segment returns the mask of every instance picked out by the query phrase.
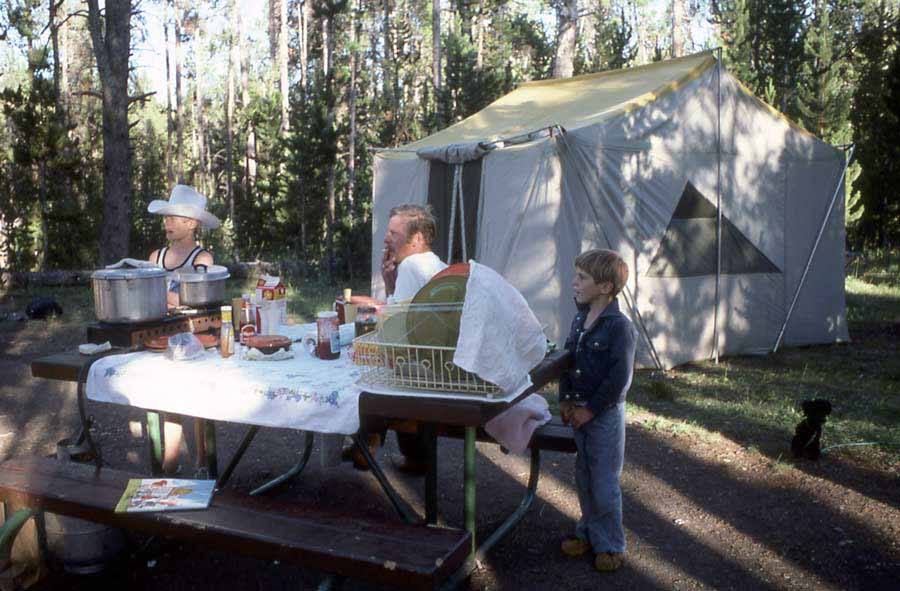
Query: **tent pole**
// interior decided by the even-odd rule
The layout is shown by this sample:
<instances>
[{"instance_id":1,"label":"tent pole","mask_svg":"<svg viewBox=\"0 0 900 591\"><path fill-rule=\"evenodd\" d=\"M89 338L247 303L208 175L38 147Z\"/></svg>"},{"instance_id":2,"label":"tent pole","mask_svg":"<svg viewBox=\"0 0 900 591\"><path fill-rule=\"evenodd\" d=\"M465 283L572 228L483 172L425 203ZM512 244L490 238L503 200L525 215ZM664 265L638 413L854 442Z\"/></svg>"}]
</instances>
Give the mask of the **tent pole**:
<instances>
[{"instance_id":1,"label":"tent pole","mask_svg":"<svg viewBox=\"0 0 900 591\"><path fill-rule=\"evenodd\" d=\"M837 183L827 211L824 218L809 256L803 273L794 294L784 321L772 349L772 353L776 353L781 343L788 324L811 265L812 261L831 215L839 193L845 178L847 170L852 159L855 148L855 144L849 144L849 154L845 156L845 163Z\"/></svg>"},{"instance_id":2,"label":"tent pole","mask_svg":"<svg viewBox=\"0 0 900 591\"><path fill-rule=\"evenodd\" d=\"M457 164L459 171L459 175L457 176L458 184L456 194L459 200L460 216L461 242L462 258L461 262L466 263L468 260L467 256L466 233L466 222L464 202L463 180L464 164Z\"/></svg>"},{"instance_id":3,"label":"tent pole","mask_svg":"<svg viewBox=\"0 0 900 591\"><path fill-rule=\"evenodd\" d=\"M721 86L722 50L720 46L716 49L717 65L716 69L717 97L717 124L716 143L717 177L716 187L717 215L716 231L717 255L715 293L713 355L714 361L717 365L719 361L719 317L722 251L722 238L721 234L722 222L721 179Z\"/></svg>"},{"instance_id":4,"label":"tent pole","mask_svg":"<svg viewBox=\"0 0 900 591\"><path fill-rule=\"evenodd\" d=\"M456 197L457 182L461 164L453 164L453 183L451 191L451 215L448 234L448 242L447 263L448 265L452 264L453 249L453 245L455 230Z\"/></svg>"}]
</instances>

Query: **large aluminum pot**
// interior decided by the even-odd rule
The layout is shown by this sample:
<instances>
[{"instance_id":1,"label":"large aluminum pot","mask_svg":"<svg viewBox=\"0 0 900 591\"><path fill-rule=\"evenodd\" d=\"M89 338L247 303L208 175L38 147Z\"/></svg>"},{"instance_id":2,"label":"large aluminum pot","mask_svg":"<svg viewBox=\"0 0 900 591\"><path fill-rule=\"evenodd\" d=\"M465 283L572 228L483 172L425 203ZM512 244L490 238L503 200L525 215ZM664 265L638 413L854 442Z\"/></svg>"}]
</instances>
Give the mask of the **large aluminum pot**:
<instances>
[{"instance_id":1,"label":"large aluminum pot","mask_svg":"<svg viewBox=\"0 0 900 591\"><path fill-rule=\"evenodd\" d=\"M214 265L207 267L203 265L196 265L194 271L178 271L175 275L175 279L180 282L179 287L179 301L181 305L197 307L202 307L219 303L225 300L225 282L230 276L226 267Z\"/></svg>"},{"instance_id":2,"label":"large aluminum pot","mask_svg":"<svg viewBox=\"0 0 900 591\"><path fill-rule=\"evenodd\" d=\"M167 308L166 298L167 286L166 273L164 269L144 268L118 268L98 270L91 275L95 312L98 320L111 323L127 323L142 322L162 319L166 316Z\"/></svg>"}]
</instances>

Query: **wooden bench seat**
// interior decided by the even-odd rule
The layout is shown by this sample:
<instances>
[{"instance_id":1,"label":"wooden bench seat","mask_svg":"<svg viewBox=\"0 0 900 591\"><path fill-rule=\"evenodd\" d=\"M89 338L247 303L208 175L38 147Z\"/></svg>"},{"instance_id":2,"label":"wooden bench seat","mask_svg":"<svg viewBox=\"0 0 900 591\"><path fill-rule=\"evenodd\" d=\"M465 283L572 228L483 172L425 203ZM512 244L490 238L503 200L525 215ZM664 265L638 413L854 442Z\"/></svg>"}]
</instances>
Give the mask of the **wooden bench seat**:
<instances>
[{"instance_id":1,"label":"wooden bench seat","mask_svg":"<svg viewBox=\"0 0 900 591\"><path fill-rule=\"evenodd\" d=\"M542 451L552 451L566 453L576 453L576 449L572 427L563 424L560 417L554 415L550 422L538 428L532 437L529 447L535 446ZM437 432L439 437L463 439L466 431L461 427L438 425ZM414 432L416 425L415 421L392 421L389 426L392 430L409 433ZM476 437L479 442L499 443L494 439L482 428L478 428Z\"/></svg>"},{"instance_id":2,"label":"wooden bench seat","mask_svg":"<svg viewBox=\"0 0 900 591\"><path fill-rule=\"evenodd\" d=\"M271 560L281 560L327 573L399 587L433 589L462 565L471 548L470 534L462 531L394 521L376 521L340 513L331 513L294 504L253 497L227 490L216 493L209 509L200 511L116 514L114 509L129 479L141 476L106 468L98 470L92 465L60 462L52 459L29 457L12 459L0 464L0 499L33 509L67 515L134 531L192 541L214 548Z\"/></svg>"}]
</instances>

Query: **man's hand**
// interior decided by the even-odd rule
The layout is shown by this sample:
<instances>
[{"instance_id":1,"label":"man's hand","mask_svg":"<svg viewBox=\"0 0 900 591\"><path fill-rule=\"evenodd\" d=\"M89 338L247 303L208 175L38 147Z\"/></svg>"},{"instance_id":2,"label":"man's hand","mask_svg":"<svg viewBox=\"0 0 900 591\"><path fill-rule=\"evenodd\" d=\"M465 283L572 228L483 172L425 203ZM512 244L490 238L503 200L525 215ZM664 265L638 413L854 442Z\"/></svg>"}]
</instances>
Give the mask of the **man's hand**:
<instances>
[{"instance_id":1,"label":"man's hand","mask_svg":"<svg viewBox=\"0 0 900 591\"><path fill-rule=\"evenodd\" d=\"M383 253L381 271L384 282L387 295L391 295L394 293L397 279L397 267L392 252L386 248Z\"/></svg>"},{"instance_id":2,"label":"man's hand","mask_svg":"<svg viewBox=\"0 0 900 591\"><path fill-rule=\"evenodd\" d=\"M596 415L589 408L582 406L577 407L570 413L568 421L572 426L576 430L581 428L581 426L593 419Z\"/></svg>"}]
</instances>

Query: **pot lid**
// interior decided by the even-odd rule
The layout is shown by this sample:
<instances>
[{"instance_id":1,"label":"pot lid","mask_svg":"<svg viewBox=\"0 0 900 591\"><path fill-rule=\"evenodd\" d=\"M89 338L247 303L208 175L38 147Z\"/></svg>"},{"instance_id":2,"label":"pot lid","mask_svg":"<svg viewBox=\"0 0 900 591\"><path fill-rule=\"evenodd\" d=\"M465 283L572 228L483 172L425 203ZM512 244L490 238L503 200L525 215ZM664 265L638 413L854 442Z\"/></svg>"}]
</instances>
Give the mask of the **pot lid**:
<instances>
[{"instance_id":1,"label":"pot lid","mask_svg":"<svg viewBox=\"0 0 900 591\"><path fill-rule=\"evenodd\" d=\"M92 279L120 280L131 279L146 279L166 276L166 271L161 268L116 268L114 269L103 269L95 271L91 276Z\"/></svg>"},{"instance_id":2,"label":"pot lid","mask_svg":"<svg viewBox=\"0 0 900 591\"><path fill-rule=\"evenodd\" d=\"M196 265L193 270L180 270L176 272L176 279L185 283L190 283L211 281L224 280L230 277L226 267L219 265L212 265L207 267L204 265Z\"/></svg>"}]
</instances>

